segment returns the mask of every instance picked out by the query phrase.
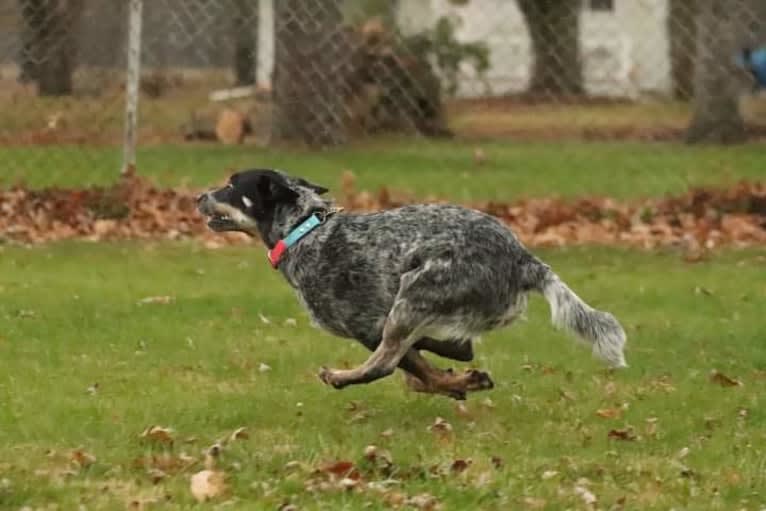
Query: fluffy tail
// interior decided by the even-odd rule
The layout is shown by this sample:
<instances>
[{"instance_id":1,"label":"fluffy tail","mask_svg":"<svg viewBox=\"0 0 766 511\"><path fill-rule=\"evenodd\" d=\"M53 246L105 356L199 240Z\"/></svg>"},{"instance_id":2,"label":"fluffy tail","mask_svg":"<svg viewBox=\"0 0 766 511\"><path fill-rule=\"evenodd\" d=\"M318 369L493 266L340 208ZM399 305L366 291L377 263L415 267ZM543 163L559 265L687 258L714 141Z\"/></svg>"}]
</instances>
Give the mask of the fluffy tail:
<instances>
[{"instance_id":1,"label":"fluffy tail","mask_svg":"<svg viewBox=\"0 0 766 511\"><path fill-rule=\"evenodd\" d=\"M592 346L592 352L612 367L618 368L627 366L623 353L626 337L625 332L617 320L612 314L594 309L588 305L573 292L556 274L547 267L537 287L544 296L550 305L553 324L558 328L564 328L576 334L582 339Z\"/></svg>"}]
</instances>

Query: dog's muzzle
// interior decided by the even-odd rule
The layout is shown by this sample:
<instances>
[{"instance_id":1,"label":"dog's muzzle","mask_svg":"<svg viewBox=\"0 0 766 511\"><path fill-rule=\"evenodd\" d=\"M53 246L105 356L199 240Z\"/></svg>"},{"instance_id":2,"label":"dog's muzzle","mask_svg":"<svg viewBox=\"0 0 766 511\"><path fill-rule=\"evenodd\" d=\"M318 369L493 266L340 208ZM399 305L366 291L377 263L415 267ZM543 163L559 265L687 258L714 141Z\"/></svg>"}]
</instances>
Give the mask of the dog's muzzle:
<instances>
[{"instance_id":1,"label":"dog's muzzle","mask_svg":"<svg viewBox=\"0 0 766 511\"><path fill-rule=\"evenodd\" d=\"M207 225L211 230L219 232L231 230L237 230L239 226L225 211L213 196L212 192L205 192L197 197L197 209L203 215L209 218Z\"/></svg>"}]
</instances>

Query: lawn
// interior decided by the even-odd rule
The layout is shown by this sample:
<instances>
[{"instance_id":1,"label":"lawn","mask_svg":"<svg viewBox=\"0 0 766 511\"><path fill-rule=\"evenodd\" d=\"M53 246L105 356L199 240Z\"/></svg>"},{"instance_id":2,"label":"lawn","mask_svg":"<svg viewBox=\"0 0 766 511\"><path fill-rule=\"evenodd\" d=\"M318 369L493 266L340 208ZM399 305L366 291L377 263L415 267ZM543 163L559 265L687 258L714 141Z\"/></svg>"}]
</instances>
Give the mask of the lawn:
<instances>
[{"instance_id":1,"label":"lawn","mask_svg":"<svg viewBox=\"0 0 766 511\"><path fill-rule=\"evenodd\" d=\"M429 141L415 139L361 144L346 148L316 152L294 149L261 149L247 146L231 147L200 145L146 147L139 151L139 173L153 177L159 184L204 187L218 182L233 169L261 166L283 169L338 189L342 172L349 170L356 174L358 188L373 190L383 186L425 197L433 195L463 201L482 199L508 200L522 196L580 196L588 194L610 195L620 198L654 196L669 193L682 193L690 186L705 184L729 184L740 179L763 179L766 175L766 155L761 145L694 148L672 143L538 143ZM34 187L106 184L113 181L119 168L119 150L106 148L88 148L83 152L74 147L0 147L0 159L8 163L8 169L0 177L0 186L8 186L20 180ZM475 153L478 148L486 157L482 164L476 164ZM27 162L22 170L11 170L14 162ZM83 163L84 154L90 159L88 164Z\"/></svg>"},{"instance_id":2,"label":"lawn","mask_svg":"<svg viewBox=\"0 0 766 511\"><path fill-rule=\"evenodd\" d=\"M599 509L762 509L766 504L766 347L763 343L766 257L763 250L719 252L698 264L685 264L673 253L643 253L614 249L575 249L539 252L575 290L595 306L609 309L621 319L629 335L628 370L609 374L588 353L549 326L547 304L533 298L527 321L485 337L473 365L491 371L497 388L470 397L462 410L449 399L408 393L399 374L375 384L338 391L323 386L315 376L318 367L360 363L367 355L361 347L312 329L288 286L269 268L259 247L209 250L186 244L105 244L67 243L30 248L0 247L0 508L13 510L57 504L59 509L119 509L156 499L160 509L198 509L189 490L189 475L202 469L201 453L218 439L244 426L250 437L227 444L217 464L230 485L226 509L277 509L288 501L301 509L385 509L405 498L428 493L449 509L580 509L592 493ZM314 469L339 460L352 461L366 482L388 480L389 491L306 489ZM140 433L153 424L173 429L173 446L141 440ZM365 448L373 444L390 453L391 465L385 470L364 459ZM725 387L709 379L713 369L744 383ZM453 431L442 434L428 430L438 416L449 422ZM171 296L171 303L138 303L150 296ZM323 166L328 175L336 161L329 155Z\"/></svg>"}]
</instances>

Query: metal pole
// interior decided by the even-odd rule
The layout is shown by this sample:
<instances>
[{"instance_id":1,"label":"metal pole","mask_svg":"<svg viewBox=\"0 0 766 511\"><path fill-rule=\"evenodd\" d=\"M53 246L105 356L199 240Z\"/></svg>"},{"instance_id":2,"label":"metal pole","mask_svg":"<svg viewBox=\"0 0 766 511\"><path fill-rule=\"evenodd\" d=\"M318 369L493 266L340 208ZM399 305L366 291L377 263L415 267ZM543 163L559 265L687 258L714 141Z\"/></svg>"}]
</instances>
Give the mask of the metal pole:
<instances>
[{"instance_id":1,"label":"metal pole","mask_svg":"<svg viewBox=\"0 0 766 511\"><path fill-rule=\"evenodd\" d=\"M275 31L274 8L273 0L260 0L258 7L258 29L257 33L258 39L257 46L256 85L263 88L270 88L274 64L274 43Z\"/></svg>"},{"instance_id":2,"label":"metal pole","mask_svg":"<svg viewBox=\"0 0 766 511\"><path fill-rule=\"evenodd\" d=\"M126 80L126 102L123 153L123 163L121 174L125 175L135 171L136 163L137 126L138 119L141 43L142 23L143 0L129 0L127 73Z\"/></svg>"}]
</instances>

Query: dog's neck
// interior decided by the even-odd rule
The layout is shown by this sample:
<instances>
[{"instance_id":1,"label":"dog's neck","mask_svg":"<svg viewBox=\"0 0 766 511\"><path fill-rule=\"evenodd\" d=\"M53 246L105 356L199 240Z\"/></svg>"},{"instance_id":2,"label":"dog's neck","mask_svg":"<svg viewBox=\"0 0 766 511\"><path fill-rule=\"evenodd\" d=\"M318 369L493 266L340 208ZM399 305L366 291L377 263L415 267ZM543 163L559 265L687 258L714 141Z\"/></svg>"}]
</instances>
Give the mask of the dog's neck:
<instances>
[{"instance_id":1,"label":"dog's neck","mask_svg":"<svg viewBox=\"0 0 766 511\"><path fill-rule=\"evenodd\" d=\"M273 210L272 217L258 222L260 233L262 239L269 249L272 249L279 241L283 239L294 229L313 214L319 214L323 216L334 209L331 202L322 200L323 201L312 201L308 204L301 204L279 205Z\"/></svg>"}]
</instances>

